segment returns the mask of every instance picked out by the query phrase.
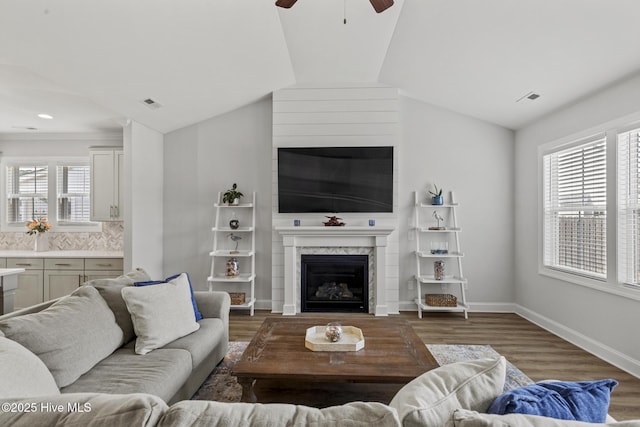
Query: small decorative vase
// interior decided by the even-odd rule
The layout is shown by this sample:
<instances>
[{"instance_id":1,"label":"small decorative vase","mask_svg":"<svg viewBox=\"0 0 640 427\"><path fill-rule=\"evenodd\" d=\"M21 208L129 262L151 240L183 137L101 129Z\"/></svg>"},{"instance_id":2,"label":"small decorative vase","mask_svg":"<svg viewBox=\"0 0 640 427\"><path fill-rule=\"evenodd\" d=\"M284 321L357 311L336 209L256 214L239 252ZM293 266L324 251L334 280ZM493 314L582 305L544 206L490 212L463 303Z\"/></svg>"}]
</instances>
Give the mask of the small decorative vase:
<instances>
[{"instance_id":1,"label":"small decorative vase","mask_svg":"<svg viewBox=\"0 0 640 427\"><path fill-rule=\"evenodd\" d=\"M331 322L326 325L325 332L327 339L331 342L336 342L340 341L343 335L343 329L341 324L337 322Z\"/></svg>"},{"instance_id":2,"label":"small decorative vase","mask_svg":"<svg viewBox=\"0 0 640 427\"><path fill-rule=\"evenodd\" d=\"M237 259L235 258L231 258L227 260L226 265L226 269L225 276L228 278L235 278L239 276L239 264Z\"/></svg>"},{"instance_id":3,"label":"small decorative vase","mask_svg":"<svg viewBox=\"0 0 640 427\"><path fill-rule=\"evenodd\" d=\"M432 205L443 205L443 196L433 196L432 199Z\"/></svg>"},{"instance_id":4,"label":"small decorative vase","mask_svg":"<svg viewBox=\"0 0 640 427\"><path fill-rule=\"evenodd\" d=\"M46 233L42 232L37 232L34 244L34 251L38 252L49 251L48 236Z\"/></svg>"},{"instance_id":5,"label":"small decorative vase","mask_svg":"<svg viewBox=\"0 0 640 427\"><path fill-rule=\"evenodd\" d=\"M233 220L230 220L229 225L231 229L235 230L239 228L239 220L235 219L231 219Z\"/></svg>"},{"instance_id":6,"label":"small decorative vase","mask_svg":"<svg viewBox=\"0 0 640 427\"><path fill-rule=\"evenodd\" d=\"M437 280L444 280L445 276L445 265L444 261L435 261L434 264L434 279Z\"/></svg>"}]
</instances>

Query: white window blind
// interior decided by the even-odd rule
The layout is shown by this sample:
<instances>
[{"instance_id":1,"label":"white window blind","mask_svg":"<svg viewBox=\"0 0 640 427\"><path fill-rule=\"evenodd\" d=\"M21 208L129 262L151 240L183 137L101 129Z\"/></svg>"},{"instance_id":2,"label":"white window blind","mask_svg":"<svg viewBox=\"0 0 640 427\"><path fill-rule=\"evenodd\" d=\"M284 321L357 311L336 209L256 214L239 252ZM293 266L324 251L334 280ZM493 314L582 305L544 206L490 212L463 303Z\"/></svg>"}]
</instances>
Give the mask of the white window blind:
<instances>
[{"instance_id":1,"label":"white window blind","mask_svg":"<svg viewBox=\"0 0 640 427\"><path fill-rule=\"evenodd\" d=\"M58 203L57 220L59 224L80 223L89 222L90 208L90 169L88 165L80 165L66 166L57 166L57 197Z\"/></svg>"},{"instance_id":2,"label":"white window blind","mask_svg":"<svg viewBox=\"0 0 640 427\"><path fill-rule=\"evenodd\" d=\"M606 142L604 134L578 142L571 147L548 154L543 157L544 191L544 254L543 261L545 266L573 273L599 278L606 278Z\"/></svg>"},{"instance_id":3,"label":"white window blind","mask_svg":"<svg viewBox=\"0 0 640 427\"><path fill-rule=\"evenodd\" d=\"M640 288L639 279L639 249L640 239L638 226L640 221L640 197L639 193L640 177L640 127L627 132L619 133L617 137L618 143L618 180L617 185L618 195L618 279L621 283Z\"/></svg>"},{"instance_id":4,"label":"white window blind","mask_svg":"<svg viewBox=\"0 0 640 427\"><path fill-rule=\"evenodd\" d=\"M7 167L7 222L13 224L25 223L32 220L48 216L48 167L40 165L21 165Z\"/></svg>"}]
</instances>

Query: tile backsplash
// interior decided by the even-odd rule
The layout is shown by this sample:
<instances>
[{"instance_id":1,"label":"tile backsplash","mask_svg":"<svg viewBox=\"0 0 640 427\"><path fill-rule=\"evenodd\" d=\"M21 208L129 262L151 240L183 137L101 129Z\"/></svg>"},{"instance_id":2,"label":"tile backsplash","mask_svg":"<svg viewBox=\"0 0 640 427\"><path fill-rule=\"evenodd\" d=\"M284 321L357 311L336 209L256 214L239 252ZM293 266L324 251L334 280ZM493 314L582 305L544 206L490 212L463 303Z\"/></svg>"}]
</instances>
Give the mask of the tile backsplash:
<instances>
[{"instance_id":1,"label":"tile backsplash","mask_svg":"<svg viewBox=\"0 0 640 427\"><path fill-rule=\"evenodd\" d=\"M88 232L60 233L48 232L48 236L49 250L85 250L108 251L123 251L124 231L123 222L104 222L102 228L102 232ZM18 233L14 232L5 232L0 234L0 250L33 250L35 237L22 232Z\"/></svg>"}]
</instances>

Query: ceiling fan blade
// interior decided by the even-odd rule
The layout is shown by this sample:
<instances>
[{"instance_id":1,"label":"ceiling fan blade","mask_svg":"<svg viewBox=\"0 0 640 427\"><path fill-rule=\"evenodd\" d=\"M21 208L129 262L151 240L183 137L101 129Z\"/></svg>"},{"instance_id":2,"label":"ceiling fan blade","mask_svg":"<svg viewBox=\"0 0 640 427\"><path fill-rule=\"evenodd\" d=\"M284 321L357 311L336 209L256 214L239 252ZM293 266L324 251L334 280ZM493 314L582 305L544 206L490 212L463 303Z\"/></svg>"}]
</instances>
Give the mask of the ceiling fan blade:
<instances>
[{"instance_id":1,"label":"ceiling fan blade","mask_svg":"<svg viewBox=\"0 0 640 427\"><path fill-rule=\"evenodd\" d=\"M295 4L297 0L277 0L275 3L276 6L284 8L290 8Z\"/></svg>"},{"instance_id":2,"label":"ceiling fan blade","mask_svg":"<svg viewBox=\"0 0 640 427\"><path fill-rule=\"evenodd\" d=\"M381 13L382 12L393 5L395 1L391 0L370 0L370 2L374 8L377 13Z\"/></svg>"}]
</instances>

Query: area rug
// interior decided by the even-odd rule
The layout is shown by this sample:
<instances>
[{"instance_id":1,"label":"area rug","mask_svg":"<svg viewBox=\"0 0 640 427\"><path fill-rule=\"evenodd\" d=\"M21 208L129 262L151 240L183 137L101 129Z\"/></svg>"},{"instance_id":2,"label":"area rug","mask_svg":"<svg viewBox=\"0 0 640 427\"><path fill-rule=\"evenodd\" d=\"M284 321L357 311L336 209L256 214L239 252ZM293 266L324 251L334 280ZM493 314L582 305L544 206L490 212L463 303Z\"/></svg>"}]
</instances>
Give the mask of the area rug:
<instances>
[{"instance_id":1,"label":"area rug","mask_svg":"<svg viewBox=\"0 0 640 427\"><path fill-rule=\"evenodd\" d=\"M236 379L231 373L233 366L240 358L249 342L230 342L227 354L223 360L214 370L191 399L198 400L210 400L224 402L240 402L242 390ZM487 358L496 358L500 356L490 345L434 345L428 344L427 347L439 364L443 365L463 361ZM533 382L525 374L507 360L507 372L505 386L505 391ZM372 400L379 400L374 397Z\"/></svg>"}]
</instances>

